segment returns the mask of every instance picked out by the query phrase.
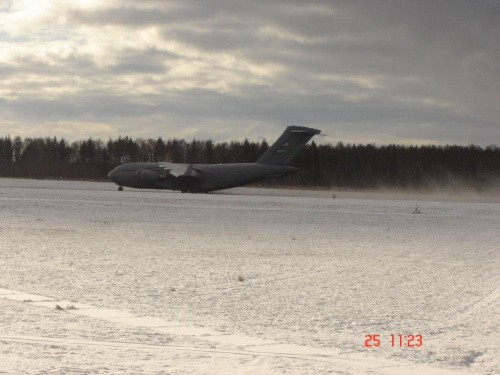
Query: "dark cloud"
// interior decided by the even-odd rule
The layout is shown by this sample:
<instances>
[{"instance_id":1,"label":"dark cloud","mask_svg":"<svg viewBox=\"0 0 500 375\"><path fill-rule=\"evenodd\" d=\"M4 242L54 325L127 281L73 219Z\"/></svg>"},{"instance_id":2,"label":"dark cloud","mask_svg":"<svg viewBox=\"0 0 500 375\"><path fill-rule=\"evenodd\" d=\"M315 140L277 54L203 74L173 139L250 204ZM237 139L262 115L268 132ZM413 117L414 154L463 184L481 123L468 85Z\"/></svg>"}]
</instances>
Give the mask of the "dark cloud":
<instances>
[{"instance_id":1,"label":"dark cloud","mask_svg":"<svg viewBox=\"0 0 500 375\"><path fill-rule=\"evenodd\" d=\"M176 54L166 51L161 51L155 48L151 48L147 50L126 50L122 52L120 58L117 62L106 69L110 74L136 73L140 74L149 73L153 74L164 73L168 70L167 66L168 62L179 58Z\"/></svg>"},{"instance_id":2,"label":"dark cloud","mask_svg":"<svg viewBox=\"0 0 500 375\"><path fill-rule=\"evenodd\" d=\"M179 19L179 13L175 12L168 12L157 9L145 9L123 8L112 8L110 9L87 10L77 9L71 10L68 14L72 22L75 22L83 24L100 26L107 25L120 25L132 27L139 27L159 25Z\"/></svg>"},{"instance_id":3,"label":"dark cloud","mask_svg":"<svg viewBox=\"0 0 500 375\"><path fill-rule=\"evenodd\" d=\"M164 31L163 35L165 39L172 39L194 46L202 51L211 52L227 51L242 50L255 47L259 42L259 38L252 34L241 30L226 30L204 31L200 31L189 29L180 29Z\"/></svg>"}]
</instances>

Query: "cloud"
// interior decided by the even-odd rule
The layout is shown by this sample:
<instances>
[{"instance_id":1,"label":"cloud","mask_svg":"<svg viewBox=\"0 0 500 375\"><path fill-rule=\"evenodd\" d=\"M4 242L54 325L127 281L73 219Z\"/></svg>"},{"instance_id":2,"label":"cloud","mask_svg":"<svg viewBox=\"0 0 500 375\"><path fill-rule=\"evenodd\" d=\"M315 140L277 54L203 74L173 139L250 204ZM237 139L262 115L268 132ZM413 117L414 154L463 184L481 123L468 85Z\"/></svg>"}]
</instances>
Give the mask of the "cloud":
<instances>
[{"instance_id":1,"label":"cloud","mask_svg":"<svg viewBox=\"0 0 500 375\"><path fill-rule=\"evenodd\" d=\"M54 123L54 132L60 131L60 124L79 124L102 138L126 133L147 137L169 132L168 136L198 136L214 134L213 140L226 140L243 136L256 138L279 133L283 127L292 123L319 127L333 136L322 139L335 143L341 137L352 142L413 142L490 144L498 130L500 91L500 51L496 47L500 34L496 15L500 13L499 2L487 0L477 4L466 1L415 2L409 1L274 1L236 2L228 0L164 1L78 1L74 2L41 0L31 2L13 1L0 3L0 112L9 121L0 122L0 132L15 134L16 130L38 121L50 132L50 123Z\"/></svg>"}]
</instances>

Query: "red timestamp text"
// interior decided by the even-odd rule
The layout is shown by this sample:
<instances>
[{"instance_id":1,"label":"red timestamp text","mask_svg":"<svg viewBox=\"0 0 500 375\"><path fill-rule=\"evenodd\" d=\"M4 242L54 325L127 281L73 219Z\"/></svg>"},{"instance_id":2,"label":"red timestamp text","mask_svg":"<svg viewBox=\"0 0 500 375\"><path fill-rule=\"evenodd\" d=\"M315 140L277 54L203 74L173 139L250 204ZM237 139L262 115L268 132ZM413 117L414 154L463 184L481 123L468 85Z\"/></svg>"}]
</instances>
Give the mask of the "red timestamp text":
<instances>
[{"instance_id":1,"label":"red timestamp text","mask_svg":"<svg viewBox=\"0 0 500 375\"><path fill-rule=\"evenodd\" d=\"M377 347L381 346L383 341L391 344L392 347L421 347L423 344L423 336L420 334L391 334L383 340L380 334L366 334L365 337L365 347Z\"/></svg>"}]
</instances>

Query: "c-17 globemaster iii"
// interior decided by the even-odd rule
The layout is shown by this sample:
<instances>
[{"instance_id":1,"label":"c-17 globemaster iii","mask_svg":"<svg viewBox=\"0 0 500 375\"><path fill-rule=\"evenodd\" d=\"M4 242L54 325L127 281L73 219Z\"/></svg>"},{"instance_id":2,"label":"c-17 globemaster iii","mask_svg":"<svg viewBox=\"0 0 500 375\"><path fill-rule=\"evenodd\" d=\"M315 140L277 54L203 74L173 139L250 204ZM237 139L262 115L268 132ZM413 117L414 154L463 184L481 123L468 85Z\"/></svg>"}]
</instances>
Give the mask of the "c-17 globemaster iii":
<instances>
[{"instance_id":1,"label":"c-17 globemaster iii","mask_svg":"<svg viewBox=\"0 0 500 375\"><path fill-rule=\"evenodd\" d=\"M150 163L139 162L122 164L108 174L109 179L119 186L119 191L123 190L123 186L135 188L158 189L166 189L184 192L200 193L236 187L274 177L280 177L292 172L297 172L301 169L290 166L291 162L313 136L320 133L320 130L298 126L289 126L273 145L254 163L210 164L184 164L164 162Z\"/></svg>"}]
</instances>

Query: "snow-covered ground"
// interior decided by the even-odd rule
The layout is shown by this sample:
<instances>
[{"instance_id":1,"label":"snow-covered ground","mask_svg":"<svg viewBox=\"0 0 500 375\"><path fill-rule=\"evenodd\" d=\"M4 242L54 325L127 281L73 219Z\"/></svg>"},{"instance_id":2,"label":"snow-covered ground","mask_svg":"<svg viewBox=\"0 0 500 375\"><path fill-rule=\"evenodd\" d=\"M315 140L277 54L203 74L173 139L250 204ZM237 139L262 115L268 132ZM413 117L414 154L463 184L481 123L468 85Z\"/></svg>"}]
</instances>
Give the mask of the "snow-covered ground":
<instances>
[{"instance_id":1,"label":"snow-covered ground","mask_svg":"<svg viewBox=\"0 0 500 375\"><path fill-rule=\"evenodd\" d=\"M0 179L0 374L450 374L500 374L500 207L499 203L441 202L413 195L411 200L347 199L348 194L307 192L284 192L242 188L215 194L184 194L162 191L116 190L116 185L101 183ZM422 335L423 343L420 347L399 347L399 337L393 348L390 335ZM366 335L380 335L380 347L365 347Z\"/></svg>"}]
</instances>

